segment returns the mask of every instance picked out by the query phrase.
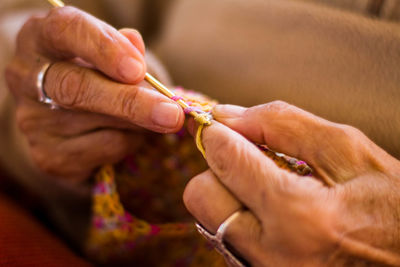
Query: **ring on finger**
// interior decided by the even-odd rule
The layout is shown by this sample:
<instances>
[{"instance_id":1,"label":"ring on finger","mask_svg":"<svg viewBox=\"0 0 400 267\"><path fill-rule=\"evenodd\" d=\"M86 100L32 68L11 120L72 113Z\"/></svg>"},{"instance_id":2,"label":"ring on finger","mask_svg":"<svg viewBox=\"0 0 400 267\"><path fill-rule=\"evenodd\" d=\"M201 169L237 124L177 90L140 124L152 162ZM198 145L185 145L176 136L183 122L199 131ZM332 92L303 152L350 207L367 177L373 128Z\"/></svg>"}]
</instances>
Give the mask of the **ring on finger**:
<instances>
[{"instance_id":1,"label":"ring on finger","mask_svg":"<svg viewBox=\"0 0 400 267\"><path fill-rule=\"evenodd\" d=\"M243 262L234 255L226 246L223 239L227 229L232 222L236 220L243 211L243 209L239 209L231 215L223 222L222 222L217 231L215 235L212 234L207 230L200 224L196 222L196 227L199 233L207 239L224 258L230 266L241 267L247 266Z\"/></svg>"},{"instance_id":2,"label":"ring on finger","mask_svg":"<svg viewBox=\"0 0 400 267\"><path fill-rule=\"evenodd\" d=\"M59 107L46 93L44 87L44 80L47 72L51 66L53 64L49 63L45 63L41 68L37 76L36 85L36 87L38 95L38 101L45 104L49 105L51 109L58 109Z\"/></svg>"}]
</instances>

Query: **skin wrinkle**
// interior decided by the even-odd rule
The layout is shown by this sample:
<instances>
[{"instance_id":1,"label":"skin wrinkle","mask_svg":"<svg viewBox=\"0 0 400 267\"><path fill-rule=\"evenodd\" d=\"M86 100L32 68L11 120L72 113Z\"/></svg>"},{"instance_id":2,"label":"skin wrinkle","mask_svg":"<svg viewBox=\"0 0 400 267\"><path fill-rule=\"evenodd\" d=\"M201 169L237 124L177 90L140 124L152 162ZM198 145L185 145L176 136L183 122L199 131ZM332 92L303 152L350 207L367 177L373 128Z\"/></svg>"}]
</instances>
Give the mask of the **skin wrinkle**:
<instances>
[{"instance_id":1,"label":"skin wrinkle","mask_svg":"<svg viewBox=\"0 0 400 267\"><path fill-rule=\"evenodd\" d=\"M111 52L106 50L109 49L115 46L119 46L119 42L117 37L118 31L114 29L107 27L103 27L105 28L99 28L101 29L97 32L98 38L98 40L94 40L88 39L90 40L87 40L92 42L94 47L98 47L98 51L102 51Z\"/></svg>"},{"instance_id":2,"label":"skin wrinkle","mask_svg":"<svg viewBox=\"0 0 400 267\"><path fill-rule=\"evenodd\" d=\"M100 56L107 55L107 58L112 58L113 60L112 66L118 66L118 64L122 59L125 55L124 50L121 46L116 36L119 32L113 29L108 29L108 27L104 27L99 29L101 30L97 33L98 35L98 40L92 40L89 35L87 41L89 49L95 47L97 51L99 51ZM122 75L119 73L120 77Z\"/></svg>"},{"instance_id":3,"label":"skin wrinkle","mask_svg":"<svg viewBox=\"0 0 400 267\"><path fill-rule=\"evenodd\" d=\"M268 165L265 165L265 160L256 161L254 155L259 155L263 156L261 152L253 145L249 146L243 146L233 138L231 139L225 138L215 141L215 138L210 139L207 137L203 139L203 144L207 146L205 148L209 165L218 176L223 178L222 183L226 185L233 182L238 184L238 185L242 183L239 177L234 177L238 174L229 166L248 166L246 167L253 166L246 173L246 179L257 179L257 176L253 173L258 173L258 171L268 168ZM225 149L226 147L230 147L234 153L226 154ZM241 200L251 208L252 208L253 204L243 199ZM240 138L242 137L236 133L231 133ZM254 183L262 184L261 180ZM209 131L209 129L205 128L205 132ZM207 153L207 148L211 149ZM225 160L229 157L229 161ZM231 154L235 157L230 157ZM271 162L270 164L275 164Z\"/></svg>"},{"instance_id":4,"label":"skin wrinkle","mask_svg":"<svg viewBox=\"0 0 400 267\"><path fill-rule=\"evenodd\" d=\"M50 85L48 88L53 88L49 92L49 97L53 99L57 103L63 106L68 107L75 107L80 102L79 97L83 92L84 88L82 88L83 80L80 76L85 72L81 69L75 67L67 69L62 69L57 66L57 70L52 71L56 74L54 81L56 82L55 86ZM53 65L53 70L57 65Z\"/></svg>"},{"instance_id":5,"label":"skin wrinkle","mask_svg":"<svg viewBox=\"0 0 400 267\"><path fill-rule=\"evenodd\" d=\"M278 142L275 140L282 140L278 145L270 147L273 149L275 148L281 151L285 146L286 140L290 140L289 143L298 138L298 136L306 136L306 132L300 133L299 135L299 130L304 129L305 122L301 122L294 118L288 122L285 120L279 119L279 123L272 123L275 127L280 125L284 126L281 128L277 128L272 131L274 133L280 133L278 137L269 136L268 126L264 124L262 127L263 129L263 137L260 137L259 140L264 140L264 143L269 144L275 144ZM289 113L298 114L303 113L296 110L291 109L289 105L283 102L278 102L272 105L274 110L271 110L271 105L269 104L265 107L265 111L261 113L266 115L258 121L269 121L268 117L273 117L277 116L274 112L279 111L282 115L279 116L284 118L293 116ZM326 141L322 139L330 140L332 139L321 136L321 140L303 139L303 142L311 142L305 146L297 146L295 147L299 152L291 151L290 156L301 158L301 155L306 155L310 153L307 147L313 147L315 143L320 143ZM323 128L323 121L319 119L312 123L311 125L314 129L307 128L307 132L311 132L320 131L320 133ZM319 164L312 159L319 159L319 156L310 157L306 156L312 160L308 162L312 165L317 165ZM323 175L324 180L331 185L334 183L326 176L328 175ZM291 125L291 128L295 130L289 132L286 130L287 126L285 125ZM245 112L244 116L246 119L247 113ZM271 142L266 142L266 140L271 140ZM299 127L292 126L297 124ZM334 163L332 166L336 166Z\"/></svg>"},{"instance_id":6,"label":"skin wrinkle","mask_svg":"<svg viewBox=\"0 0 400 267\"><path fill-rule=\"evenodd\" d=\"M45 172L50 175L56 175L60 172L58 170L62 165L63 167L65 162L64 159L65 157L58 156L54 156L51 158L46 158L50 151L57 151L57 148L48 146L44 148L43 147L39 147L35 150L34 151L33 155L32 155L38 166ZM56 144L55 142L51 142L52 145ZM54 137L50 137L48 138L54 139Z\"/></svg>"},{"instance_id":7,"label":"skin wrinkle","mask_svg":"<svg viewBox=\"0 0 400 267\"><path fill-rule=\"evenodd\" d=\"M348 155L353 155L349 165L348 160L342 162L342 157L340 157L341 151L333 152L338 155L338 157L325 157L326 151L322 154L322 158L319 154L322 150L314 150L314 156L306 156L309 160L312 166L317 166L322 163L326 164L324 169L331 170L330 173L317 168L317 173L319 170L319 175L325 182L331 186L335 184L329 177L337 171L335 166L349 166L346 168L342 169L342 174L337 176L344 181L350 179L356 170L352 170L357 162L363 162L367 160L365 155L363 160L358 158L361 152L354 154L353 151L358 151L358 149L348 149L351 153ZM358 143L358 138L353 138L354 132L357 135L363 135L358 131L351 127L330 123L320 119L318 119L311 124L314 129L307 128L307 132L320 132L320 139L314 140L306 138L301 141L306 142L311 142L307 145L294 148L300 149L299 152L291 152L289 155L302 158L300 156L309 154L309 147L313 147L315 142L319 144L329 141L337 139L335 139L332 131L328 130L327 126L333 129L337 129L337 135L342 135L342 140L347 140L353 146ZM289 143L296 139L297 135L302 136L306 136L305 133L299 135L299 129L304 129L303 125L307 125L306 120L300 123L298 120L290 119L296 124L300 125L299 127L293 126L293 123L280 119L277 122L285 121L286 124L273 122L272 125L291 125L291 129L295 129L289 133L297 133L291 137L286 130L286 126L281 129L273 129L272 134L277 132L281 133L278 140L282 140L281 143L271 148L281 148L280 151L285 147L283 144L288 142L284 140L290 140ZM277 116L277 114L271 113L271 107L268 105L265 112L261 113L267 115L261 118L262 120L267 122L267 124L263 126L264 130L264 137L257 139L270 140L269 144L277 143L274 137L268 135L271 131L268 130L266 125L270 124L269 116ZM290 113L291 109L287 108L282 111L282 115L279 117L291 117ZM278 101L276 111L288 104L286 104ZM248 110L244 112L243 118L247 118L252 115ZM336 146L333 144L331 145L325 145L330 149L336 150ZM233 121L229 121L235 126L237 119ZM302 114L295 111L293 114ZM356 140L355 144L352 140ZM307 154L303 154L305 150ZM289 135L286 138L285 135ZM315 158L318 161L314 161Z\"/></svg>"},{"instance_id":8,"label":"skin wrinkle","mask_svg":"<svg viewBox=\"0 0 400 267\"><path fill-rule=\"evenodd\" d=\"M347 263L360 264L367 261L372 264L393 263L399 262L398 255L389 252L397 253L400 242L394 235L399 231L399 180L390 174L400 170L399 163L374 144L360 131L349 126L328 122L308 113L285 111L281 114L264 112L261 106L250 108L244 111L234 106L229 105L222 108L215 108L215 118L230 128L219 127L217 123L205 128L203 142L206 148L209 166L232 193L245 204L250 200L250 210L259 218L263 225L262 240L259 244L260 254L249 258L252 263L259 262L261 256L267 254L268 263L273 262L276 266L294 264L315 265L325 265L328 259L331 265ZM252 150L253 145L246 140L260 142L260 137L268 140L268 145L279 148L284 145L295 151L301 145L307 152L300 151L307 162L316 157L314 168L331 183L332 187L325 187L313 177L305 178L268 166L265 156L255 153L243 152L241 148ZM219 151L224 150L226 157L221 153L214 158L214 147ZM239 243L245 240L232 241L234 246L240 247ZM202 195L202 190L198 188L192 193ZM221 166L232 169L222 171L217 169ZM185 203L189 206L196 206L198 203ZM242 134L231 133L229 128ZM273 116L274 120L269 119L267 115ZM201 218L201 213L193 213ZM317 156L323 150L323 156ZM212 161L224 161L217 164ZM237 169L238 161L241 169ZM285 134L276 135L277 132ZM371 160L375 161L373 166Z\"/></svg>"},{"instance_id":9,"label":"skin wrinkle","mask_svg":"<svg viewBox=\"0 0 400 267\"><path fill-rule=\"evenodd\" d=\"M93 87L92 76L90 72L85 70L84 68L80 68L78 72L74 74L78 76L74 79L78 81L73 85L70 86L73 87L77 87L75 101L72 102L71 107L77 107L85 105L87 105L88 112L92 110L91 106L98 101L98 95L99 94L95 93L97 88Z\"/></svg>"},{"instance_id":10,"label":"skin wrinkle","mask_svg":"<svg viewBox=\"0 0 400 267\"><path fill-rule=\"evenodd\" d=\"M337 136L339 136L342 147L346 147L345 151L338 150L336 144L327 145L328 148L333 150L329 154L333 151L337 156L334 157L330 156L325 157L328 153L320 151L317 152L318 154L314 156L319 162L313 164L324 166L324 169L329 171L327 174L326 171L323 177L335 175L339 181L346 181L352 179L355 173L360 173L368 171L371 167L366 163L370 163L370 154L364 149L364 145L359 142L361 139L356 136L363 136L359 131L352 127L339 125L335 125L333 129L335 129L334 135L330 136L326 134L325 139L329 141L332 140L337 140ZM339 155L346 153L347 157L345 160ZM345 168L340 168L341 172L339 174L336 166L342 166ZM316 143L322 143L324 138ZM362 162L366 164L359 165L358 162ZM322 156L317 155L321 153Z\"/></svg>"},{"instance_id":11,"label":"skin wrinkle","mask_svg":"<svg viewBox=\"0 0 400 267\"><path fill-rule=\"evenodd\" d=\"M287 197L289 197L287 201L290 205L286 207L287 211L281 211L281 213L296 214L296 217L288 218L292 221L298 221L304 222L306 219L307 231L311 233L314 231L318 233L320 232L318 229L325 225L314 218L326 218L323 216L319 216L320 212L319 211L320 207L314 210L313 206L298 204L303 203L304 199L300 198L300 202L296 201L297 197L290 193L285 195ZM278 224L279 225L284 225L289 228L283 231L286 235L282 237L276 236L277 240L270 241L271 243L278 244L283 249L282 254L291 254L295 252L292 249L296 246L297 241L301 243L303 241L294 239L294 243L292 248L291 245L288 246L285 241L291 236L290 231L297 231L296 229L289 225L281 223L281 222L277 220L275 228L279 228ZM316 242L314 248L310 247L311 243L307 248L304 248L304 252L310 253L309 250L320 250L320 246L316 244L323 244L326 242ZM279 207L273 199L269 199L271 207ZM296 252L296 255L301 255L303 254L302 250ZM321 238L328 237L328 235L321 234ZM278 216L281 218L284 218L283 214ZM271 229L270 226L265 229ZM286 199L283 195L282 199ZM310 214L314 214L311 217ZM289 229L289 232L285 231ZM296 236L294 232L293 236ZM326 211L323 212L326 214ZM305 256L306 254L302 255Z\"/></svg>"},{"instance_id":12,"label":"skin wrinkle","mask_svg":"<svg viewBox=\"0 0 400 267\"><path fill-rule=\"evenodd\" d=\"M382 229L392 229L391 225L398 225L398 221L389 219L387 216L392 217L392 212L400 210L399 209L398 205L394 205L398 200L390 202L394 192L397 197L397 193L399 186L393 186L393 181L387 179L379 173L377 172L359 177L347 183L346 187L342 187L345 191L347 198L343 204L347 205L343 208L349 210L343 214L354 214L354 218L358 218L358 220L354 222L349 221L348 224L358 226L346 232L346 235L353 235L358 239L368 241L367 237L361 230L359 236L356 232L362 229L368 228L373 229L377 227L377 226ZM376 234L375 239L382 237L382 234L378 231ZM381 177L385 178L377 181L375 177ZM371 238L373 232L367 236ZM368 242L373 243L374 239ZM373 194L369 192L378 192ZM392 204L395 206L387 206ZM367 180L371 181L368 184Z\"/></svg>"},{"instance_id":13,"label":"skin wrinkle","mask_svg":"<svg viewBox=\"0 0 400 267\"><path fill-rule=\"evenodd\" d=\"M343 168L337 169L336 166L342 166L339 164L344 163L344 166L352 164L347 164L347 160L340 157L342 151L338 151L335 144L329 145L328 143L325 147L329 147L329 156L326 151L320 150L316 150L315 158L316 158L318 162L316 162L312 165L318 166L322 166L323 172L319 174L326 179L328 179L334 175L338 181L346 181L354 176L354 171L347 168ZM332 140L331 138L326 140ZM332 155L338 155L333 157Z\"/></svg>"},{"instance_id":14,"label":"skin wrinkle","mask_svg":"<svg viewBox=\"0 0 400 267\"><path fill-rule=\"evenodd\" d=\"M119 113L124 114L125 118L130 121L136 121L136 118L137 114L136 114L138 106L137 105L138 100L141 96L142 88L138 87L133 90L130 90L129 86L125 86L125 88L119 92L119 93L116 98L118 102L121 102L119 107L115 106L120 109Z\"/></svg>"},{"instance_id":15,"label":"skin wrinkle","mask_svg":"<svg viewBox=\"0 0 400 267\"><path fill-rule=\"evenodd\" d=\"M42 51L56 51L55 55L56 54L62 53L64 57L69 57L72 55L66 51L65 45L66 45L64 36L71 36L71 28L73 28L75 33L80 33L79 29L83 20L83 13L78 11L79 10L69 7L65 7L63 8L54 8L50 10L44 21L42 21L42 27L40 27L42 30L41 39L44 42L39 42L43 45L48 46ZM78 41L76 36L72 42Z\"/></svg>"},{"instance_id":16,"label":"skin wrinkle","mask_svg":"<svg viewBox=\"0 0 400 267\"><path fill-rule=\"evenodd\" d=\"M68 7L67 11L63 11L64 8L59 10L61 18L50 15L45 19L50 22L42 22L42 27L47 28L43 35L48 36L39 42L42 54L50 54L53 58L60 59L72 58L78 56L87 61L95 64L97 68L112 76L112 78L123 82L133 83L138 81L133 81L128 77L123 76L119 67L120 61L125 57L131 57L136 59L140 63L144 63L144 58L139 50L125 36L121 34L115 29L91 16L72 7ZM57 22L57 19L63 19L62 15L66 17L72 16L77 18L70 18L70 22ZM52 43L52 48L46 47L48 42ZM53 36L51 32L57 32L58 36ZM71 37L66 39L66 35ZM57 12L55 16L60 15ZM54 24L56 24L52 26L48 23ZM143 74L145 69L143 68Z\"/></svg>"}]
</instances>

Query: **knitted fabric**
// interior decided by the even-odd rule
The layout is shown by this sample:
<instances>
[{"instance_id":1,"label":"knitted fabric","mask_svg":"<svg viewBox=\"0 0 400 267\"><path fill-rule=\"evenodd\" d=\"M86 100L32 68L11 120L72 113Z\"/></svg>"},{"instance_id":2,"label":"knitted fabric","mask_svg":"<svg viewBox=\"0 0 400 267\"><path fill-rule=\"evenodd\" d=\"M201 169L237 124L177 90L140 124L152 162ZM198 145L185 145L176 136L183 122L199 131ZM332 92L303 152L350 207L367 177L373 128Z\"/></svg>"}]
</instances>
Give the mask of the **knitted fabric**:
<instances>
[{"instance_id":1,"label":"knitted fabric","mask_svg":"<svg viewBox=\"0 0 400 267\"><path fill-rule=\"evenodd\" d=\"M139 266L225 266L223 259L213 249L197 232L193 224L193 219L188 213L182 203L182 197L185 185L189 179L207 169L205 160L196 148L192 137L183 129L178 133L165 135L150 133L145 136L145 140L137 150L135 154L127 157L118 164L105 166L98 172L93 192L93 213L92 224L87 245L87 254L97 262L109 264L122 263L135 263ZM193 108L200 109L204 112L210 112L216 102L198 93L177 88L174 92L180 97ZM304 163L270 151L266 146L260 145L261 150L283 168L303 174L308 174L311 169Z\"/></svg>"}]
</instances>

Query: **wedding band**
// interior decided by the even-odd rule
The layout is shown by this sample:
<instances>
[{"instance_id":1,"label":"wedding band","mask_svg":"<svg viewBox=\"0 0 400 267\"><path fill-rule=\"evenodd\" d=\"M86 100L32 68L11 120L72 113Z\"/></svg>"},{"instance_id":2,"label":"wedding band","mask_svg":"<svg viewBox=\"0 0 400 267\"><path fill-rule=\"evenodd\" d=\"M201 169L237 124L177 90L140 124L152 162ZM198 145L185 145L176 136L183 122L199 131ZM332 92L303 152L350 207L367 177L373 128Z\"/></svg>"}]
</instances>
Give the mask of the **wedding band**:
<instances>
[{"instance_id":1,"label":"wedding band","mask_svg":"<svg viewBox=\"0 0 400 267\"><path fill-rule=\"evenodd\" d=\"M241 208L240 210L239 210L235 212L222 223L219 227L216 233L215 237L222 242L223 242L223 238L226 231L229 225L237 218L238 218L242 210Z\"/></svg>"},{"instance_id":2,"label":"wedding band","mask_svg":"<svg viewBox=\"0 0 400 267\"><path fill-rule=\"evenodd\" d=\"M38 95L38 101L45 104L50 105L50 108L53 109L57 109L60 107L49 97L48 97L44 89L44 79L47 72L51 65L51 63L47 63L43 65L39 72L37 76L36 86Z\"/></svg>"},{"instance_id":3,"label":"wedding band","mask_svg":"<svg viewBox=\"0 0 400 267\"><path fill-rule=\"evenodd\" d=\"M227 229L232 222L237 219L243 210L244 209L240 209L227 218L219 227L215 235L212 234L201 225L198 223L196 223L196 227L199 233L209 241L219 253L223 256L225 260L230 266L239 267L245 267L246 265L231 252L226 246L223 239Z\"/></svg>"}]
</instances>

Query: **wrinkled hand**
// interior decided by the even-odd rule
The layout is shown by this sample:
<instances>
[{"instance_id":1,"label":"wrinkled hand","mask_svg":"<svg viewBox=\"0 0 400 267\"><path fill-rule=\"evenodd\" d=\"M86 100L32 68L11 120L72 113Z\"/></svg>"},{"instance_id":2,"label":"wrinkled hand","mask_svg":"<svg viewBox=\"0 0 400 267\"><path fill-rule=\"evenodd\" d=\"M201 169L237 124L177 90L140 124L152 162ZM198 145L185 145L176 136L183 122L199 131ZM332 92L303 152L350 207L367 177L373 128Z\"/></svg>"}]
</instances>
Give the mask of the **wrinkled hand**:
<instances>
[{"instance_id":1,"label":"wrinkled hand","mask_svg":"<svg viewBox=\"0 0 400 267\"><path fill-rule=\"evenodd\" d=\"M52 9L46 17L32 17L23 27L18 36L15 57L6 70L6 78L10 89L16 99L17 107L17 122L29 142L32 156L41 169L47 173L61 178L79 180L86 178L94 168L104 163L116 162L133 149L140 140L134 133L142 127L156 132L175 132L183 126L184 114L177 104L153 90L137 85L143 80L146 70L146 64L144 58L145 48L141 36L137 31L128 29L118 31L105 23L73 7L64 7ZM53 62L45 77L44 86L46 92L62 109L52 110L37 101L38 97L35 85L38 72L46 62Z\"/></svg>"},{"instance_id":2,"label":"wrinkled hand","mask_svg":"<svg viewBox=\"0 0 400 267\"><path fill-rule=\"evenodd\" d=\"M217 122L203 130L203 139L209 170L193 178L187 186L184 195L185 204L191 213L211 232L215 233L219 225L228 217L243 206L247 208L228 228L225 238L238 252L254 266L282 266L341 265L371 262L399 265L400 234L400 163L378 147L359 131L352 127L329 122L288 104L280 102L274 102L269 104L248 108L225 105L217 106L213 113ZM302 177L279 168L250 142L265 144L272 149L306 161L314 168L314 177Z\"/></svg>"}]
</instances>

